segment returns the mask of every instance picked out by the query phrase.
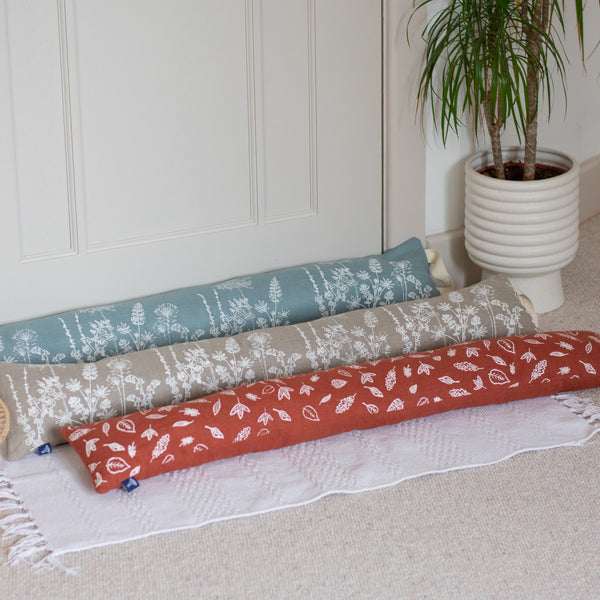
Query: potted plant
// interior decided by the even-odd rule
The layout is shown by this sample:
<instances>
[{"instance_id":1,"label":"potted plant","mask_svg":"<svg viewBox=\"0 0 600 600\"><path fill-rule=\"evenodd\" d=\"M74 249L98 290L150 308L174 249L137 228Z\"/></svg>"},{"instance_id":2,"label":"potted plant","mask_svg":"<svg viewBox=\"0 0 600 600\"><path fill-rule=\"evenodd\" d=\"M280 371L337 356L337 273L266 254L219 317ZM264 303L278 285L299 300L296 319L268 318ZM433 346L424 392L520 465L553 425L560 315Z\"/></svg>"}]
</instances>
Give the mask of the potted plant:
<instances>
[{"instance_id":1,"label":"potted plant","mask_svg":"<svg viewBox=\"0 0 600 600\"><path fill-rule=\"evenodd\" d=\"M466 161L465 244L470 258L483 268L483 278L494 273L504 273L529 296L538 312L546 312L560 306L564 300L559 270L573 259L577 249L579 168L575 160L566 154L537 147L537 129L540 100L545 95L550 118L555 79L559 82L566 98L564 46L564 0L450 0L429 17L422 34L427 46L418 91L420 110L429 105L445 144L450 131L459 132L465 114L473 119L476 136L481 128L489 136L490 148L471 157ZM501 138L508 124L512 124L523 146L502 147ZM584 56L583 15L582 0L574 1L582 61ZM414 7L413 14L428 8L435 0L424 0Z\"/></svg>"}]
</instances>

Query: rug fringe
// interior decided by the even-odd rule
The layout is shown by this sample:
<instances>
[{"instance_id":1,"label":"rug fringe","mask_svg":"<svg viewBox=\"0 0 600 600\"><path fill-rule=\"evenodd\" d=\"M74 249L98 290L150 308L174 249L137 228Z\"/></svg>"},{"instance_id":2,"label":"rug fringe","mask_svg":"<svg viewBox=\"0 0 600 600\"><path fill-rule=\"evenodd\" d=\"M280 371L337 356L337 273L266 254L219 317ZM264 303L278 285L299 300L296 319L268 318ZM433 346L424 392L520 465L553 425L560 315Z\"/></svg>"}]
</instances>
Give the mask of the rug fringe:
<instances>
[{"instance_id":1,"label":"rug fringe","mask_svg":"<svg viewBox=\"0 0 600 600\"><path fill-rule=\"evenodd\" d=\"M38 528L22 500L16 492L10 480L4 473L0 470L0 538L8 540L10 538L8 554L8 565L14 565L24 562L37 569L56 570L72 574L72 570L65 567L49 547L45 538Z\"/></svg>"},{"instance_id":2,"label":"rug fringe","mask_svg":"<svg viewBox=\"0 0 600 600\"><path fill-rule=\"evenodd\" d=\"M591 399L568 394L559 394L554 397L560 401L562 405L569 409L574 413L579 415L592 424L597 422L600 423L600 406L596 405Z\"/></svg>"}]
</instances>

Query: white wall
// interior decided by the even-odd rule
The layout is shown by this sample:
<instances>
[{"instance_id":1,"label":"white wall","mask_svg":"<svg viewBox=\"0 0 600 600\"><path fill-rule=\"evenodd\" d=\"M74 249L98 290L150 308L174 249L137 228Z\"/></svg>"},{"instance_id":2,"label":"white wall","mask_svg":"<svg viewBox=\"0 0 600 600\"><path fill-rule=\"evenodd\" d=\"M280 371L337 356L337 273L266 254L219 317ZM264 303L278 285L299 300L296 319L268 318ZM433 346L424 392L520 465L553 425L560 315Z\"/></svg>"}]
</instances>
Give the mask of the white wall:
<instances>
[{"instance_id":1,"label":"white wall","mask_svg":"<svg viewBox=\"0 0 600 600\"><path fill-rule=\"evenodd\" d=\"M597 170L600 164L600 48L586 61L587 73L583 71L579 57L574 17L570 10L573 3L567 2L568 12L566 25L567 35L566 47L571 62L567 65L568 109L566 116L564 102L561 96L560 82L556 82L556 92L551 124L547 122L542 111L540 122L539 145L558 148L573 155L580 162L586 161ZM451 138L445 149L436 133L429 115L427 124L426 177L426 231L427 235L463 228L464 175L463 170L464 159L477 149L469 130L463 130L460 139ZM586 10L585 21L587 50L591 51L600 37L600 10L597 3L591 3ZM507 143L517 143L515 136L507 136ZM486 140L480 139L480 145L485 145Z\"/></svg>"}]
</instances>

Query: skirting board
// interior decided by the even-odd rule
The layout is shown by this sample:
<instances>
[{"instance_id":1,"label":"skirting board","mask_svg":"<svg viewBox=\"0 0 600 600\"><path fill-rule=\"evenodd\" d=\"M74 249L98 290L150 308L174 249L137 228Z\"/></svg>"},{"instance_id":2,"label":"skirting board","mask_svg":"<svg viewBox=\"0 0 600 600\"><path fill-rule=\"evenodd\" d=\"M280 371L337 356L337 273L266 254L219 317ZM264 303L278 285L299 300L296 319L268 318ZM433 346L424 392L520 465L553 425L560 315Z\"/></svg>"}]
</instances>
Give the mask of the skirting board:
<instances>
[{"instance_id":1,"label":"skirting board","mask_svg":"<svg viewBox=\"0 0 600 600\"><path fill-rule=\"evenodd\" d=\"M600 154L580 163L580 187L579 191L580 203L580 221L582 222L600 212Z\"/></svg>"},{"instance_id":2,"label":"skirting board","mask_svg":"<svg viewBox=\"0 0 600 600\"><path fill-rule=\"evenodd\" d=\"M471 262L464 247L464 229L459 229L426 236L426 246L438 251L441 255L448 271L453 280L455 289L459 289L479 281L481 274L481 269ZM600 154L585 161L580 164L580 221L582 222L600 212Z\"/></svg>"},{"instance_id":3,"label":"skirting board","mask_svg":"<svg viewBox=\"0 0 600 600\"><path fill-rule=\"evenodd\" d=\"M481 268L474 264L468 257L464 244L464 231L462 228L454 230L431 235L426 237L426 246L439 252L443 259L447 270L451 277L454 285L454 289L460 289L479 281L481 277Z\"/></svg>"}]
</instances>

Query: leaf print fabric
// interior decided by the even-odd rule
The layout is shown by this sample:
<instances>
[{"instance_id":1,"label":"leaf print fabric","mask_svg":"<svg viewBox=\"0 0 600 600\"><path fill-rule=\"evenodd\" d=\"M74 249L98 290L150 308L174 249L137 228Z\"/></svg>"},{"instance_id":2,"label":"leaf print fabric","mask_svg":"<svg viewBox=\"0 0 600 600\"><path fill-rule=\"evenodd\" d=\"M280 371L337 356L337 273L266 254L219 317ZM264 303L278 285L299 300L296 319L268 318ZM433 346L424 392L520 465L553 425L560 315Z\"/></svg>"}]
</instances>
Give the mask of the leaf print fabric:
<instances>
[{"instance_id":1,"label":"leaf print fabric","mask_svg":"<svg viewBox=\"0 0 600 600\"><path fill-rule=\"evenodd\" d=\"M426 254L419 240L413 238L383 254L346 260L313 264L228 280L220 283L187 288L112 305L73 311L29 321L0 326L0 361L33 364L48 364L92 362L108 357L151 348L221 336L230 336L242 332L297 323L358 309L375 307L422 298L440 296L430 275Z\"/></svg>"},{"instance_id":2,"label":"leaf print fabric","mask_svg":"<svg viewBox=\"0 0 600 600\"><path fill-rule=\"evenodd\" d=\"M120 486L122 481L132 476L142 479L164 473L250 452L263 451L359 429L367 429L457 409L511 401L600 386L600 336L592 332L553 332L474 342L309 374L305 374L252 383L180 405L167 406L81 427L66 427L61 431L87 467L97 492L103 493ZM528 361L522 357L537 340L535 362ZM571 348L557 356L556 349L567 340ZM157 439L143 434L149 428L157 432ZM478 371L463 368L468 361L476 366ZM137 450L134 456L125 450L133 444ZM221 409L216 412L213 408L218 402ZM284 396L277 392L286 389Z\"/></svg>"},{"instance_id":3,"label":"leaf print fabric","mask_svg":"<svg viewBox=\"0 0 600 600\"><path fill-rule=\"evenodd\" d=\"M12 426L5 444L8 459L17 459L45 443L55 445L64 442L59 430L66 425L78 425L165 405L182 402L252 382L323 370L472 340L483 334L487 337L502 337L536 331L532 318L522 307L507 278L499 278L462 290L460 294L354 311L305 323L150 349L89 363L49 365L31 365L0 363L0 396L8 404L12 417ZM456 313L472 315L459 328L453 317ZM284 399L289 392L281 387L278 392ZM303 393L311 392L308 381ZM432 369L424 363L419 369ZM394 375L390 374L389 386Z\"/></svg>"}]
</instances>

